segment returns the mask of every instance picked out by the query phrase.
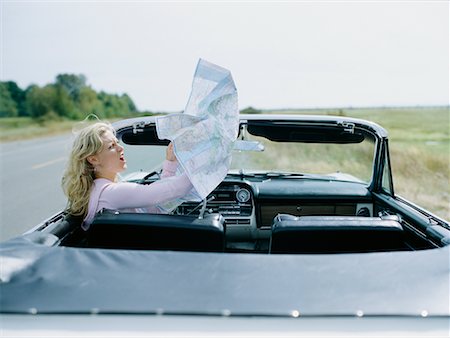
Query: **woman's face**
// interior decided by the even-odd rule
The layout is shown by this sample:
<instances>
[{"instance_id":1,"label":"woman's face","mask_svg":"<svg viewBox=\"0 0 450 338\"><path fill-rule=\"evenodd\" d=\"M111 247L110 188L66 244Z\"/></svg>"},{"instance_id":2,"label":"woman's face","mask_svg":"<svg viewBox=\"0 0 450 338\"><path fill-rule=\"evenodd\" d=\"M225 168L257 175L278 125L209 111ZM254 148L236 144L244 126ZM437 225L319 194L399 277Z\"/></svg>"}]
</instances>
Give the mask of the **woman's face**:
<instances>
[{"instance_id":1,"label":"woman's face","mask_svg":"<svg viewBox=\"0 0 450 338\"><path fill-rule=\"evenodd\" d=\"M114 180L117 173L119 173L126 169L126 161L124 158L124 148L118 144L118 141L114 134L110 131L106 131L101 137L103 144L102 148L97 154L90 157L89 162L95 166L96 170L96 177L102 177Z\"/></svg>"}]
</instances>

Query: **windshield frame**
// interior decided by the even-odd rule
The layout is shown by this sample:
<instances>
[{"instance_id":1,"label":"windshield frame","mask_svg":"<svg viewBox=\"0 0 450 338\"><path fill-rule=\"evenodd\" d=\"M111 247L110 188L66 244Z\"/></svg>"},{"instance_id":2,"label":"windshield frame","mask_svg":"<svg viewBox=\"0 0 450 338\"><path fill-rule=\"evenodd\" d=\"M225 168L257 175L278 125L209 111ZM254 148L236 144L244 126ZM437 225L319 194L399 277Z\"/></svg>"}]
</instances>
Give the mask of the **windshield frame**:
<instances>
[{"instance_id":1,"label":"windshield frame","mask_svg":"<svg viewBox=\"0 0 450 338\"><path fill-rule=\"evenodd\" d=\"M382 140L373 129L360 126L353 123L337 122L332 123L323 121L304 121L300 122L296 121L264 120L245 120L240 123L238 140L259 143L255 138L261 138L261 143L260 148L265 149L267 144L276 145L277 143L289 146L291 144L301 144L307 147L311 145L316 146L323 144L327 147L338 146L348 144L360 144L365 142L366 146L370 146L370 160L366 161L366 166L367 174L364 179L360 176L344 171L328 172L319 173L315 171L300 171L290 168L280 170L272 168L240 168L233 165L229 172L238 172L244 175L260 174L267 171L274 176L278 173L282 176L286 175L299 174L310 179L325 179L329 180L358 182L369 186L373 185L376 170L377 156L379 150L380 140ZM271 133L270 129L272 127L284 129L284 128L292 134L284 136L278 132ZM295 137L303 138L303 134L295 131L295 128L301 128L302 131L306 131L306 136L302 139L295 139ZM253 126L262 127L262 129L256 129L256 134L251 132L255 130L251 128Z\"/></svg>"},{"instance_id":2,"label":"windshield frame","mask_svg":"<svg viewBox=\"0 0 450 338\"><path fill-rule=\"evenodd\" d=\"M370 134L374 139L373 165L371 178L367 184L368 189L373 191L376 190L378 179L382 172L382 165L380 161L381 154L380 152L384 144L387 140L387 132L384 128L373 122L360 119L345 117L326 115L288 115L266 114L240 114L240 128L249 124L283 124L287 125L320 128L339 128L350 131L355 130ZM118 121L113 125L117 132L117 136L123 143L125 134L126 144L130 141L140 145L168 145L170 141L158 139L156 131L156 120L159 116L147 116Z\"/></svg>"}]
</instances>

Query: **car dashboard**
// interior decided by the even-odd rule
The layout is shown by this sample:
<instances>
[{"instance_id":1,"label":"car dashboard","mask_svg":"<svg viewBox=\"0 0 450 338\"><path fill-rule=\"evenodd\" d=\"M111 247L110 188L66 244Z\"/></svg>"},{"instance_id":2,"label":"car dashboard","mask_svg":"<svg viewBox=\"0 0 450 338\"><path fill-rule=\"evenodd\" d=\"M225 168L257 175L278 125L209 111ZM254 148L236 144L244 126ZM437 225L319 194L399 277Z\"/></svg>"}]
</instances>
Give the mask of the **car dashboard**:
<instances>
[{"instance_id":1,"label":"car dashboard","mask_svg":"<svg viewBox=\"0 0 450 338\"><path fill-rule=\"evenodd\" d=\"M277 179L269 178L237 178L233 176L226 178L206 199L207 203L204 212L210 214L219 214L223 216L226 229L226 237L228 241L228 249L249 247L255 251L257 243L262 250L267 250L268 242L270 238L273 222L277 215L284 214L295 216L373 216L373 207L370 195L364 185L358 183L326 180ZM173 214L201 216L203 202L185 202L175 210ZM333 194L324 192L333 191Z\"/></svg>"}]
</instances>

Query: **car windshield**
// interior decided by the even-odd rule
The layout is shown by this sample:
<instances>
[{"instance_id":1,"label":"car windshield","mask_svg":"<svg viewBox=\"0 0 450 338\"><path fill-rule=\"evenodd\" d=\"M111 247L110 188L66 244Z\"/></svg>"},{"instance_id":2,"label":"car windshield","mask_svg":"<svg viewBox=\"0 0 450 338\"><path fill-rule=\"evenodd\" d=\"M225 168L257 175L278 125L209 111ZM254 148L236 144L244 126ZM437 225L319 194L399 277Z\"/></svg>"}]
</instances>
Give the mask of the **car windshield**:
<instances>
[{"instance_id":1,"label":"car windshield","mask_svg":"<svg viewBox=\"0 0 450 338\"><path fill-rule=\"evenodd\" d=\"M121 173L120 177L124 180L137 178L141 178L151 172L160 170L165 157L166 146L152 145L132 145L121 142L121 144L124 148L124 155L127 162L127 169Z\"/></svg>"},{"instance_id":2,"label":"car windshield","mask_svg":"<svg viewBox=\"0 0 450 338\"><path fill-rule=\"evenodd\" d=\"M262 136L256 136L246 132L245 137L241 135L232 154L231 173L248 175L263 174L272 177L300 177L294 174L315 175L319 178L353 181L369 183L372 175L375 145L374 137L365 133L361 142L349 143L321 143L321 139L305 142L279 139L275 141ZM139 179L152 172L160 169L165 156L166 146L158 145L131 145L122 143L125 148L125 157L127 161L127 168L121 175L122 179Z\"/></svg>"},{"instance_id":3,"label":"car windshield","mask_svg":"<svg viewBox=\"0 0 450 338\"><path fill-rule=\"evenodd\" d=\"M320 175L326 175L339 180L348 180L355 181L370 182L372 175L374 155L374 139L367 137L361 143L346 143L342 144L326 143L275 142L265 138L248 135L245 140L256 142L253 144L259 144L259 150L250 151L238 150L234 151L232 161L231 169L242 172L249 173L258 171L269 172L273 175L278 172L283 173L298 173Z\"/></svg>"}]
</instances>

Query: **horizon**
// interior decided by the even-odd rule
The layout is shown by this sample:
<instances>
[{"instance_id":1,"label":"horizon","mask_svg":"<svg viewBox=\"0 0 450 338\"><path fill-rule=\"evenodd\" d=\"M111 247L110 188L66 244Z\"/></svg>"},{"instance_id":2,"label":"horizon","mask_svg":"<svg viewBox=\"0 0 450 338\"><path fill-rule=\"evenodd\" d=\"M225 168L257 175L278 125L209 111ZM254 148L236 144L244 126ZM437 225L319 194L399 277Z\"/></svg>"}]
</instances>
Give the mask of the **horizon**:
<instances>
[{"instance_id":1,"label":"horizon","mask_svg":"<svg viewBox=\"0 0 450 338\"><path fill-rule=\"evenodd\" d=\"M260 112L293 111L337 110L357 110L388 109L414 109L445 108L450 109L450 101L449 104L434 104L424 105L420 104L402 105L395 105L351 106L321 106L299 107L278 107L270 108L258 107L258 108L251 104L245 107L239 107L239 111L251 108ZM175 113L180 113L184 111L184 109L180 110L170 111L161 110L155 111L147 109L143 110L137 110L138 113L166 114ZM132 100L134 99L127 93L123 92L121 93L106 93L113 95L129 95ZM29 86L38 85L35 83L31 83L22 89L19 85L20 89L25 91ZM9 81L17 83L16 81L10 79L6 79L1 82L9 82ZM42 85L44 86L53 84L55 83L49 83ZM68 74L71 75L85 75L83 74ZM88 87L94 88L88 83Z\"/></svg>"}]
</instances>

